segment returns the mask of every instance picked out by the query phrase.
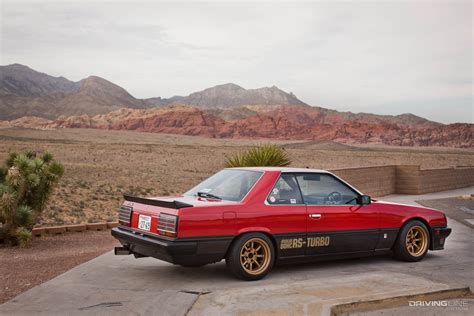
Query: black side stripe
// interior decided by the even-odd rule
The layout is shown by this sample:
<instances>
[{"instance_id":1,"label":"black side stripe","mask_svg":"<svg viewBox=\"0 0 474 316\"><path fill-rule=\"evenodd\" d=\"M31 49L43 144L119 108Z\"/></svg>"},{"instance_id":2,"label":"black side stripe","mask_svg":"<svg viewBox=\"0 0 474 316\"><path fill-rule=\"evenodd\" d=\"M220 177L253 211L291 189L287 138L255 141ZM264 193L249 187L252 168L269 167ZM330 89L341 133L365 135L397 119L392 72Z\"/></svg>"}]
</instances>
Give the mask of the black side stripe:
<instances>
[{"instance_id":1,"label":"black side stripe","mask_svg":"<svg viewBox=\"0 0 474 316\"><path fill-rule=\"evenodd\" d=\"M346 230L324 231L313 231L303 232L287 233L273 234L273 236L278 237L292 237L303 236L307 234L311 234L315 233L320 234L340 234L361 233L382 232L390 232L397 231L401 228L396 227L398 228L376 228L366 229L350 230Z\"/></svg>"}]
</instances>

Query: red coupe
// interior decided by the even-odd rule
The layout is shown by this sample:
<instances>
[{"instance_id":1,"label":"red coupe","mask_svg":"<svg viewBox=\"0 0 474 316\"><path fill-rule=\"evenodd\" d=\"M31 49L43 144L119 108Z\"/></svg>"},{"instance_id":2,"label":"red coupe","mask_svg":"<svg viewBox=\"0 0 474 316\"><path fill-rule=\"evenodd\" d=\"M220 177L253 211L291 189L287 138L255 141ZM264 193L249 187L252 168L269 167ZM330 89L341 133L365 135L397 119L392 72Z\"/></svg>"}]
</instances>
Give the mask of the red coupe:
<instances>
[{"instance_id":1,"label":"red coupe","mask_svg":"<svg viewBox=\"0 0 474 316\"><path fill-rule=\"evenodd\" d=\"M133 254L137 257L152 257L183 266L199 266L225 259L229 268L237 277L248 280L259 280L267 274L275 263L296 260L347 258L392 253L399 259L407 261L420 261L429 250L443 250L446 237L452 232L447 226L446 216L441 212L433 209L373 200L330 172L320 170L293 168L255 167L225 169L212 176L181 196L171 197L146 198L124 195L125 201L120 209L118 227L112 230L112 235L119 240L123 247L115 247L115 254Z\"/></svg>"}]
</instances>

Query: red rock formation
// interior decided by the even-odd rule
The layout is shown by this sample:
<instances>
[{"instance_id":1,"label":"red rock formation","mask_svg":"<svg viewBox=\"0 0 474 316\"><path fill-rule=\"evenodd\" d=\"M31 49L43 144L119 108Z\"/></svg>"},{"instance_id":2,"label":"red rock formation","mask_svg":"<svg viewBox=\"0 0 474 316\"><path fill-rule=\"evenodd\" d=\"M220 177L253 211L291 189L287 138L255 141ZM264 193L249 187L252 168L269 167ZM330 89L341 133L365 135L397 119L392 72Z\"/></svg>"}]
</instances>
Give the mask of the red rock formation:
<instances>
[{"instance_id":1,"label":"red rock formation","mask_svg":"<svg viewBox=\"0 0 474 316\"><path fill-rule=\"evenodd\" d=\"M400 146L439 146L473 148L473 140L474 124L456 124L444 125L432 122L410 115L394 116L378 116L370 114L362 114L342 113L321 108L304 106L251 107L251 111L237 119L224 120L220 114L212 111L208 111L193 107L178 105L174 107L146 109L122 109L112 112L91 117L87 115L67 117L61 117L51 122L42 122L41 127L77 128L92 128L122 130L132 130L148 132L194 135L217 138L255 138L314 140L332 140L344 143L373 143Z\"/></svg>"}]
</instances>

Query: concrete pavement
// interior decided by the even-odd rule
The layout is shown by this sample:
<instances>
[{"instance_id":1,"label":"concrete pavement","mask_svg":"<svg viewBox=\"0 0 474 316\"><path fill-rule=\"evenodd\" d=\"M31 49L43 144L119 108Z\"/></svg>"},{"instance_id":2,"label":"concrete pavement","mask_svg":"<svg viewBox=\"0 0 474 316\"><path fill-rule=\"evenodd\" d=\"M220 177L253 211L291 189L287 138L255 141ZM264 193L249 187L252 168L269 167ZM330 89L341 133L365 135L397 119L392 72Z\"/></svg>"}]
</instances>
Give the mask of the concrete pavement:
<instances>
[{"instance_id":1,"label":"concrete pavement","mask_svg":"<svg viewBox=\"0 0 474 316\"><path fill-rule=\"evenodd\" d=\"M408 263L397 261L389 257L376 257L282 266L277 267L263 280L255 282L246 282L235 279L226 269L224 262L210 265L200 268L184 268L149 258L135 259L131 256L114 256L112 252L106 253L22 294L10 301L0 306L0 315L28 315L32 313L42 315L106 315L110 314L145 315L177 315L260 314L284 314L329 315L332 306L343 303L457 288L468 286L474 288L473 230L453 220L449 220L449 226L453 228L453 234L447 239L445 251L430 252L422 262ZM411 203L416 200L471 194L473 187L464 189L420 196L389 196L382 199L397 202Z\"/></svg>"},{"instance_id":2,"label":"concrete pavement","mask_svg":"<svg viewBox=\"0 0 474 316\"><path fill-rule=\"evenodd\" d=\"M413 205L419 205L414 201L437 199L446 198L474 194L474 186L469 187L451 190L439 192L430 193L419 195L403 195L397 194L385 196L379 199L382 200Z\"/></svg>"}]
</instances>

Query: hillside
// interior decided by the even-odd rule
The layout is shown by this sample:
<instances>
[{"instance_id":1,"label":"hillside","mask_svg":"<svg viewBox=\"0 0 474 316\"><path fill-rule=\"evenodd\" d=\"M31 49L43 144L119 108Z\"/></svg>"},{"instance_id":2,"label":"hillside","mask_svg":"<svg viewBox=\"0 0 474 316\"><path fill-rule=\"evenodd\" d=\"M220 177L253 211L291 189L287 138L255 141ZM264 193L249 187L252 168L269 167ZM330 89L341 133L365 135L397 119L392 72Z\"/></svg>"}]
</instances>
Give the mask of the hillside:
<instances>
[{"instance_id":1,"label":"hillside","mask_svg":"<svg viewBox=\"0 0 474 316\"><path fill-rule=\"evenodd\" d=\"M148 106L146 102L134 98L124 89L100 77L92 76L77 82L73 82L61 77L54 77L36 71L22 65L0 66L0 119L7 120L16 119L25 116L36 116L49 119L53 119L63 115L69 116L86 114L91 115L105 113L122 108L143 108Z\"/></svg>"}]
</instances>

